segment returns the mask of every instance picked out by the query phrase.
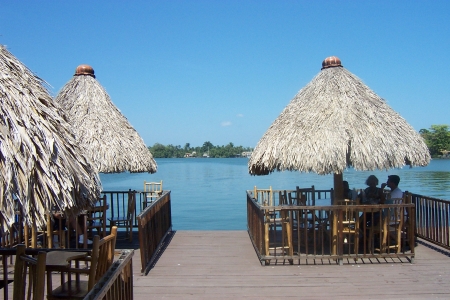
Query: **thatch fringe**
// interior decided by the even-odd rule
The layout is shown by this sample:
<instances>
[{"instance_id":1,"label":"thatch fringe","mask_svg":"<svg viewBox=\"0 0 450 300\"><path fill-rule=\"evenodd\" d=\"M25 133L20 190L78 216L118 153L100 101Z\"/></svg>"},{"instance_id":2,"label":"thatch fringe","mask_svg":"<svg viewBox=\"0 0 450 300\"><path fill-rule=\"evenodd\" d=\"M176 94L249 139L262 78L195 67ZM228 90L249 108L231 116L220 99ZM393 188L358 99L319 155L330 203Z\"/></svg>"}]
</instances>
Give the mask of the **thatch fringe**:
<instances>
[{"instance_id":1,"label":"thatch fringe","mask_svg":"<svg viewBox=\"0 0 450 300\"><path fill-rule=\"evenodd\" d=\"M68 124L54 104L45 86L45 82L36 76L0 44L0 190L0 215L2 231L7 231L14 222L16 198L23 210L24 222L30 225L33 223L41 227L45 222L45 213L49 211L52 206L56 206L59 210L75 213L92 205L100 194L101 186L97 173L92 169L89 159L85 157L80 148L76 143L72 132Z\"/></svg>"},{"instance_id":2,"label":"thatch fringe","mask_svg":"<svg viewBox=\"0 0 450 300\"><path fill-rule=\"evenodd\" d=\"M111 173L127 171L134 172L148 172L153 173L157 171L157 166L149 150L142 139L126 118L113 103L105 90L93 76L80 75L72 78L59 92L55 100L63 109L75 131L77 141L82 145L93 162L98 172Z\"/></svg>"},{"instance_id":3,"label":"thatch fringe","mask_svg":"<svg viewBox=\"0 0 450 300\"><path fill-rule=\"evenodd\" d=\"M398 114L358 78L342 67L325 68L296 95L262 137L255 148L248 164L250 174L259 175L267 174L273 171L293 170L305 172L314 172L318 174L342 173L349 165L358 170L368 170L398 168L408 163L412 166L426 166L430 160L429 151L421 136Z\"/></svg>"}]
</instances>

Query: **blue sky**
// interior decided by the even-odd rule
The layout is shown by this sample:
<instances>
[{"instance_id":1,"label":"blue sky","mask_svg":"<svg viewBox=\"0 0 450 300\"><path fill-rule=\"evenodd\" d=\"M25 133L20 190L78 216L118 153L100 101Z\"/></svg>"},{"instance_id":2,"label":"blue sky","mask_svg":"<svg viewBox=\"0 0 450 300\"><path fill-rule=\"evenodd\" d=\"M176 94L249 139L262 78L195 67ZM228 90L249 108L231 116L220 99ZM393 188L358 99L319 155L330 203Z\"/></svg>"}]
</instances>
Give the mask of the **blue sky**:
<instances>
[{"instance_id":1,"label":"blue sky","mask_svg":"<svg viewBox=\"0 0 450 300\"><path fill-rule=\"evenodd\" d=\"M341 59L343 66L360 78L418 131L434 124L449 124L450 72L449 64L450 44L450 1L248 1L244 0L168 1L24 1L0 0L0 42L35 73L50 84L53 97L73 75L76 67L81 64L89 64L94 68L97 79L107 91L114 103L129 120L149 146L155 143L200 146L207 140L216 145L234 144L253 147L295 94L319 73L323 59L333 55Z\"/></svg>"}]
</instances>

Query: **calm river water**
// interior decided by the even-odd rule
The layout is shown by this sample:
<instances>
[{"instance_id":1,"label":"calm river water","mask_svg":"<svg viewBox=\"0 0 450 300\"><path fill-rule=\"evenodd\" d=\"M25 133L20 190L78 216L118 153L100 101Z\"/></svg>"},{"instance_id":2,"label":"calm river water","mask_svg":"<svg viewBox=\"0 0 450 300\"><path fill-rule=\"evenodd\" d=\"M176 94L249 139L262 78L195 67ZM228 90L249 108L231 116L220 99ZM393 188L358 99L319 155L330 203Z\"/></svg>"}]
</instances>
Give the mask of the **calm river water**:
<instances>
[{"instance_id":1,"label":"calm river water","mask_svg":"<svg viewBox=\"0 0 450 300\"><path fill-rule=\"evenodd\" d=\"M322 176L311 173L289 172L277 172L264 176L252 176L248 174L248 158L212 159L198 158L156 159L158 170L155 174L142 173L136 174L125 173L100 175L104 191L143 190L143 181L158 181L163 180L163 190L171 190L173 230L246 230L246 190L252 190L255 185L260 188L267 188L271 185L274 190L293 189L297 186L306 187L314 185L316 189L330 189L333 185L333 175ZM344 180L348 181L351 188L365 188L365 179L371 174L375 174L381 183L385 181L388 175L395 174L401 176L400 188L405 191L447 200L450 200L450 160L434 160L426 167L395 169L387 171L379 171L365 172L350 170L344 171Z\"/></svg>"}]
</instances>

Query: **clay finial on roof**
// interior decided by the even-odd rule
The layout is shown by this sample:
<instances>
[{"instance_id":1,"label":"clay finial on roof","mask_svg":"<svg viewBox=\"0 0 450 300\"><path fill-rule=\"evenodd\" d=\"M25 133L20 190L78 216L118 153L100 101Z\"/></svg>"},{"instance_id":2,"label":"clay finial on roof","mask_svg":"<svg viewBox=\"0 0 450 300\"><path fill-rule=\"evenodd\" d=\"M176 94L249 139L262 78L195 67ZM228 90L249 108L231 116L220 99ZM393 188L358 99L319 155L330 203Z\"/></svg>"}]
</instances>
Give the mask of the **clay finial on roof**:
<instances>
[{"instance_id":1,"label":"clay finial on roof","mask_svg":"<svg viewBox=\"0 0 450 300\"><path fill-rule=\"evenodd\" d=\"M74 77L75 76L84 75L88 75L94 77L95 79L94 70L91 66L82 64L84 65L79 65L76 69Z\"/></svg>"},{"instance_id":2,"label":"clay finial on roof","mask_svg":"<svg viewBox=\"0 0 450 300\"><path fill-rule=\"evenodd\" d=\"M322 63L322 69L333 67L342 67L341 62L341 61L338 57L334 56L329 56L331 57L327 57Z\"/></svg>"}]
</instances>

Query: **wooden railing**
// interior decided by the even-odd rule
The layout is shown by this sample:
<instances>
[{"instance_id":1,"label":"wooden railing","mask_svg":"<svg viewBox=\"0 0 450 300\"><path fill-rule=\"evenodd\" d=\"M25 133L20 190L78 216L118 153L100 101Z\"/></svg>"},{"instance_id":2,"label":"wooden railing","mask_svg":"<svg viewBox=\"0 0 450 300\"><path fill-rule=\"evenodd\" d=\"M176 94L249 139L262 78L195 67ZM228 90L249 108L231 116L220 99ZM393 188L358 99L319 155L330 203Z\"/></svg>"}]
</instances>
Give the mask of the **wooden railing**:
<instances>
[{"instance_id":1,"label":"wooden railing","mask_svg":"<svg viewBox=\"0 0 450 300\"><path fill-rule=\"evenodd\" d=\"M166 236L171 232L172 228L171 205L171 195L170 191L164 191L160 197L148 206L137 216L138 222L138 229L140 249L141 259L141 272L147 274L155 257L156 257Z\"/></svg>"},{"instance_id":2,"label":"wooden railing","mask_svg":"<svg viewBox=\"0 0 450 300\"><path fill-rule=\"evenodd\" d=\"M412 194L412 203L414 203L416 207L416 236L442 247L450 250L450 201L424 196L416 194Z\"/></svg>"},{"instance_id":3,"label":"wooden railing","mask_svg":"<svg viewBox=\"0 0 450 300\"><path fill-rule=\"evenodd\" d=\"M353 228L361 226L361 230L356 228L353 235L349 234L348 230L344 229L345 219L348 208L342 205L316 206L304 206L288 205L266 206L256 200L253 196L252 191L247 191L248 231L255 249L262 264L281 260L291 263L309 259L328 259L335 260L340 264L346 259L356 260L360 258L405 257L413 261L415 255L414 250L414 218L407 218L415 214L415 206L411 204L369 205L356 205L351 207L356 217ZM387 249L393 248L394 243L388 238L384 240L380 232L388 232L382 226L387 224L383 221L387 214L393 214L397 212L403 213L403 224L401 229L397 229L402 238L398 241L401 251ZM367 226L370 217L374 221L369 229ZM273 191L274 198L279 191ZM273 203L279 203L275 199Z\"/></svg>"},{"instance_id":4,"label":"wooden railing","mask_svg":"<svg viewBox=\"0 0 450 300\"><path fill-rule=\"evenodd\" d=\"M88 293L84 299L109 299L126 300L133 299L133 281L132 258L134 254L134 250L123 250L121 255L112 265L104 275L94 287L92 291ZM2 258L2 265L3 269L1 281L3 285L3 298L0 299L11 299L13 295L9 295L8 283L14 280L13 279L12 270L14 270L13 262L15 261L16 248L4 249L0 249L0 255ZM29 248L25 250L27 255L36 255L40 251L60 251L62 250L36 249ZM70 251L86 251L84 250L70 249Z\"/></svg>"},{"instance_id":5,"label":"wooden railing","mask_svg":"<svg viewBox=\"0 0 450 300\"><path fill-rule=\"evenodd\" d=\"M7 247L9 248L1 248L0 251L0 255L2 259L2 265L1 267L2 271L0 283L1 281L3 288L2 295L3 293L3 299L9 299L8 290L8 284L13 281L13 275L10 274L13 269L13 261L15 261L15 259L16 249L11 248Z\"/></svg>"},{"instance_id":6,"label":"wooden railing","mask_svg":"<svg viewBox=\"0 0 450 300\"><path fill-rule=\"evenodd\" d=\"M117 217L126 215L127 211L128 203L129 193L133 193L136 197L135 208L135 213L133 221L133 227L137 227L138 223L137 216L143 211L145 207L144 203L147 196L147 192L141 191L131 190L126 191L103 191L101 196L106 195L109 208L107 212L108 217Z\"/></svg>"},{"instance_id":7,"label":"wooden railing","mask_svg":"<svg viewBox=\"0 0 450 300\"><path fill-rule=\"evenodd\" d=\"M129 300L133 299L133 281L132 258L134 254L134 250L123 250L118 260L114 261L112 265L105 274L93 288L84 298L86 300L101 300L105 299L124 300Z\"/></svg>"}]
</instances>

